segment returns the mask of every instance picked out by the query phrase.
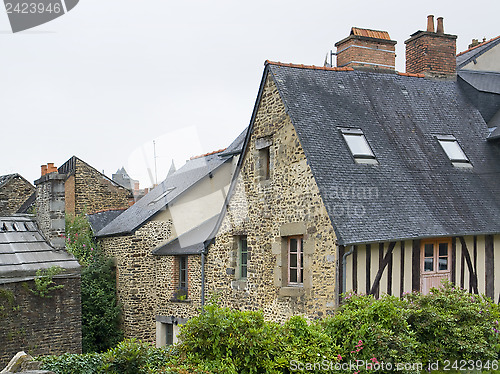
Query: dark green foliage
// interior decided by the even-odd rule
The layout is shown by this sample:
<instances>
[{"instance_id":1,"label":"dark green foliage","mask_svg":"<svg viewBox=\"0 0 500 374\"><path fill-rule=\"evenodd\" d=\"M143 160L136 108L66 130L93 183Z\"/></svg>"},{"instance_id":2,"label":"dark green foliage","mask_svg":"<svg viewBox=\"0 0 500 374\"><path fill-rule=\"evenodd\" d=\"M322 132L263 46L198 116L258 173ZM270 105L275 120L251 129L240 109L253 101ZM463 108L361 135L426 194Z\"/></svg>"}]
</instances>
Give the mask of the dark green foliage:
<instances>
[{"instance_id":1,"label":"dark green foliage","mask_svg":"<svg viewBox=\"0 0 500 374\"><path fill-rule=\"evenodd\" d=\"M258 312L234 310L227 308L220 308L213 304L206 306L204 313L188 321L181 330L179 338L182 342L178 347L181 353L187 356L188 361L198 364L204 362L208 370L217 368L222 373L264 373L266 368L273 367L275 353L279 351L280 343L278 339L279 325L264 321L263 314Z\"/></svg>"},{"instance_id":2,"label":"dark green foliage","mask_svg":"<svg viewBox=\"0 0 500 374\"><path fill-rule=\"evenodd\" d=\"M66 234L67 248L79 261L82 266L81 279L82 311L82 343L84 352L103 352L114 346L123 339L123 333L120 327L121 319L121 309L117 303L116 292L116 275L112 260L105 256L94 241L90 227L86 218L82 215L74 218L66 218Z\"/></svg>"},{"instance_id":3,"label":"dark green foliage","mask_svg":"<svg viewBox=\"0 0 500 374\"><path fill-rule=\"evenodd\" d=\"M334 315L320 322L324 333L331 337L334 343L340 346L343 352L342 356L344 361L360 359L369 360L375 358L379 361L396 363L397 362L419 362L416 352L418 344L415 334L407 320L406 304L398 298L393 296L385 296L379 299L365 295L350 295L345 296L345 302Z\"/></svg>"},{"instance_id":4,"label":"dark green foliage","mask_svg":"<svg viewBox=\"0 0 500 374\"><path fill-rule=\"evenodd\" d=\"M82 343L84 352L102 352L114 346L123 339L123 334L120 328L121 316L121 310L117 304L116 295L116 280L115 273L112 261L100 254L95 254L93 263L82 269L81 283L82 305Z\"/></svg>"},{"instance_id":5,"label":"dark green foliage","mask_svg":"<svg viewBox=\"0 0 500 374\"><path fill-rule=\"evenodd\" d=\"M117 347L99 355L67 355L44 358L44 369L50 369L59 374L74 373L125 373L150 374L154 373L201 374L214 373L231 374L248 373L287 374L293 372L292 362L320 364L324 361L334 365L359 360L376 363L421 363L425 373L429 363L441 362L439 368L444 369L444 360L450 360L449 370L455 360L467 360L482 361L484 366L489 361L492 368L497 367L500 348L498 326L500 313L499 307L483 296L472 295L446 284L440 289L433 289L430 295L408 294L401 299L390 296L384 296L377 300L371 296L347 295L344 305L332 316L321 320L310 322L299 316L292 317L283 325L264 321L262 313L236 310L208 305L203 313L193 318L181 328L180 343L176 346L163 349L157 349L146 343L130 340L120 343ZM370 373L375 371L362 368L334 371L341 373ZM402 373L416 373L418 368L414 366L398 370ZM324 368L319 366L304 370L313 373L324 372Z\"/></svg>"},{"instance_id":6,"label":"dark green foliage","mask_svg":"<svg viewBox=\"0 0 500 374\"><path fill-rule=\"evenodd\" d=\"M99 369L102 365L102 354L90 353L80 355L67 353L60 356L47 356L39 357L38 360L42 362L43 370L48 370L53 371L58 374L97 374L103 372Z\"/></svg>"},{"instance_id":7,"label":"dark green foliage","mask_svg":"<svg viewBox=\"0 0 500 374\"><path fill-rule=\"evenodd\" d=\"M500 320L499 307L486 297L478 295L473 295L464 290L453 287L450 283L445 283L440 289L432 289L430 295L410 294L405 295L407 319L411 325L419 344L418 354L423 361L430 362L449 360L480 360L484 361L497 359L500 351L498 325Z\"/></svg>"}]
</instances>

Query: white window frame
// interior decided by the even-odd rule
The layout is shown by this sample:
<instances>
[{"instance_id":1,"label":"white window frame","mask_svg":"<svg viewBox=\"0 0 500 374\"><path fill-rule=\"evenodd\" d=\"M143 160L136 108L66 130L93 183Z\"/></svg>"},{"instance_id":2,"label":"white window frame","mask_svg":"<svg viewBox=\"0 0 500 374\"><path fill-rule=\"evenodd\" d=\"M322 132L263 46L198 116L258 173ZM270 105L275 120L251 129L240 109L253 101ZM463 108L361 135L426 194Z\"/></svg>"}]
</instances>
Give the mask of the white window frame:
<instances>
[{"instance_id":1,"label":"white window frame","mask_svg":"<svg viewBox=\"0 0 500 374\"><path fill-rule=\"evenodd\" d=\"M345 142L350 152L356 163L371 164L378 164L376 157L362 130L358 128L339 128ZM351 141L353 137L359 138L363 144L365 148L365 152L356 152Z\"/></svg>"},{"instance_id":2,"label":"white window frame","mask_svg":"<svg viewBox=\"0 0 500 374\"><path fill-rule=\"evenodd\" d=\"M446 155L454 166L461 167L472 167L471 163L457 139L452 135L436 135L436 139ZM455 145L455 150L462 154L463 157L459 158L454 158L446 146L447 143Z\"/></svg>"}]
</instances>

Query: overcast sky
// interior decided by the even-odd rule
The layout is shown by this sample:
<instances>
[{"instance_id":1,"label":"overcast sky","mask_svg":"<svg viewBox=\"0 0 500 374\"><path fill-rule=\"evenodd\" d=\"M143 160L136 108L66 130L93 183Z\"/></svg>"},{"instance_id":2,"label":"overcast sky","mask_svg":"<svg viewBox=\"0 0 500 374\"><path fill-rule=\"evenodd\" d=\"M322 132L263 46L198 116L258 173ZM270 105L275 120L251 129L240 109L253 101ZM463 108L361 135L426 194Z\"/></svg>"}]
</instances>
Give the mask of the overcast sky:
<instances>
[{"instance_id":1,"label":"overcast sky","mask_svg":"<svg viewBox=\"0 0 500 374\"><path fill-rule=\"evenodd\" d=\"M0 11L0 116L1 122L0 175L17 172L32 182L40 176L40 164L52 162L59 166L74 154L109 176L123 165L145 188L150 182L146 168L150 167L154 179L153 139L156 139L158 179L164 178L173 157L178 168L188 157L226 147L248 125L266 60L321 65L333 44L347 36L352 26L388 31L392 39L397 41L397 70L404 71L404 41L415 31L425 29L427 14L444 17L445 32L458 35L457 50L464 51L473 38L492 38L500 35L500 0L446 1L341 1L249 0L245 1L81 0L79 4L67 14L51 22L25 32L12 34L5 10Z\"/></svg>"}]
</instances>

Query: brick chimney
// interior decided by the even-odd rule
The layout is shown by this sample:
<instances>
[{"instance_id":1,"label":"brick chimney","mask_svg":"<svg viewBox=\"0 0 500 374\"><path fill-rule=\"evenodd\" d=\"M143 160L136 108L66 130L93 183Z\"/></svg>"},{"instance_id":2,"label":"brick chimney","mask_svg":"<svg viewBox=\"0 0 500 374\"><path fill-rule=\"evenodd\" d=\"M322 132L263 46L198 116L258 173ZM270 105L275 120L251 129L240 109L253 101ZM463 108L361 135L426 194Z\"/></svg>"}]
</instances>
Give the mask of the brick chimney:
<instances>
[{"instance_id":1,"label":"brick chimney","mask_svg":"<svg viewBox=\"0 0 500 374\"><path fill-rule=\"evenodd\" d=\"M373 69L384 71L395 71L395 46L397 42L390 39L388 32L384 31L371 30L352 27L348 37L336 43L337 51L337 67L347 67Z\"/></svg>"},{"instance_id":2,"label":"brick chimney","mask_svg":"<svg viewBox=\"0 0 500 374\"><path fill-rule=\"evenodd\" d=\"M66 177L66 174L59 174L57 169L52 162L46 165L42 165L42 174L41 178L35 181L36 191L36 198L35 202L36 212L36 219L39 227L45 237L55 249L65 249L65 189L64 185Z\"/></svg>"},{"instance_id":3,"label":"brick chimney","mask_svg":"<svg viewBox=\"0 0 500 374\"><path fill-rule=\"evenodd\" d=\"M437 24L436 31L434 31L434 15L429 15L427 21L427 31L418 31L405 41L406 47L406 73L422 73L430 77L439 78L453 78L456 73L456 43L457 35L444 34L444 26L442 17L437 18Z\"/></svg>"}]
</instances>

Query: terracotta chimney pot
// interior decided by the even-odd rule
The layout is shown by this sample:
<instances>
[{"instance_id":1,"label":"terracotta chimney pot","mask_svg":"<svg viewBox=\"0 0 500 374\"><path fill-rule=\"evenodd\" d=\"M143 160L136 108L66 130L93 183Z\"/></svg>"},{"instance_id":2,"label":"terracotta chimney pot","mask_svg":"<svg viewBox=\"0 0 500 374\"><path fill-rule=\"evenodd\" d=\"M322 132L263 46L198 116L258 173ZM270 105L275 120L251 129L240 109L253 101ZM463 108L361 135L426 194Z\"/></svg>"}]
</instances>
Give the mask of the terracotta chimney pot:
<instances>
[{"instance_id":1,"label":"terracotta chimney pot","mask_svg":"<svg viewBox=\"0 0 500 374\"><path fill-rule=\"evenodd\" d=\"M444 28L443 21L443 17L438 17L437 20L437 24L436 33L439 34L444 34Z\"/></svg>"},{"instance_id":2,"label":"terracotta chimney pot","mask_svg":"<svg viewBox=\"0 0 500 374\"><path fill-rule=\"evenodd\" d=\"M434 15L428 15L427 20L427 31L430 32L434 32Z\"/></svg>"},{"instance_id":3,"label":"terracotta chimney pot","mask_svg":"<svg viewBox=\"0 0 500 374\"><path fill-rule=\"evenodd\" d=\"M47 174L47 165L41 165L41 176L43 176Z\"/></svg>"}]
</instances>

